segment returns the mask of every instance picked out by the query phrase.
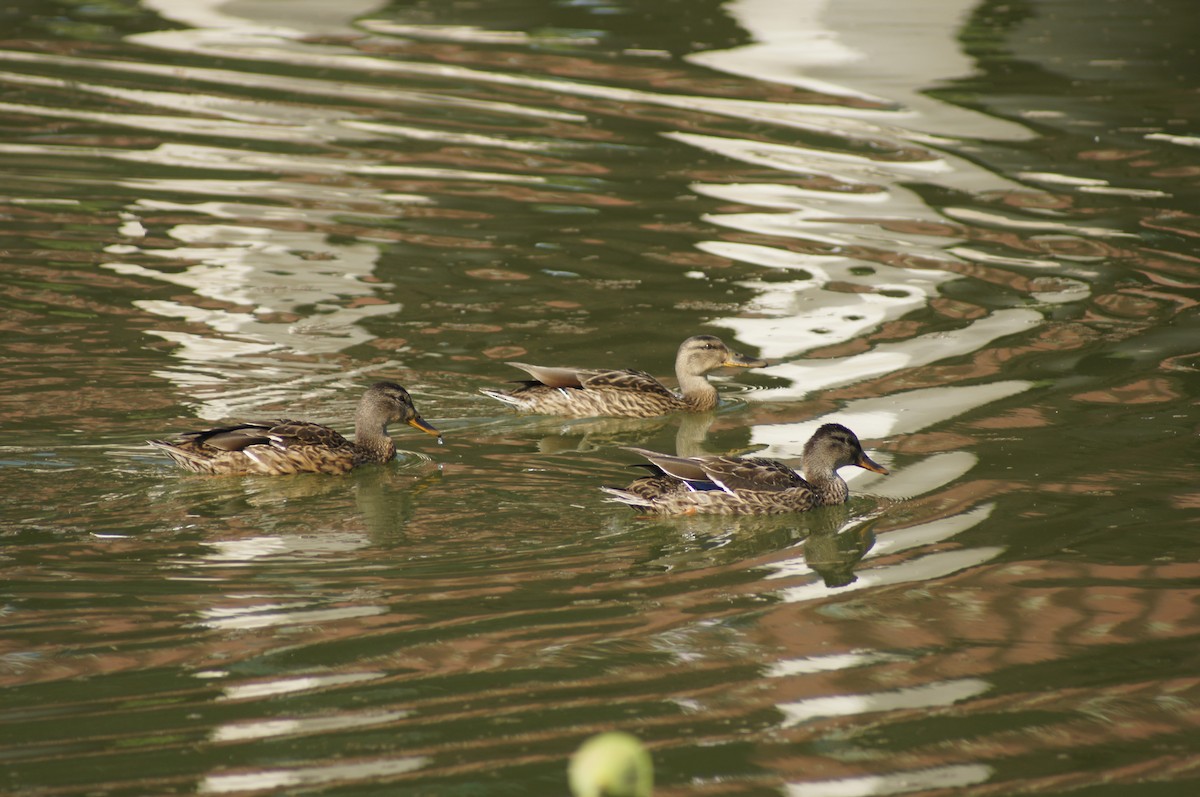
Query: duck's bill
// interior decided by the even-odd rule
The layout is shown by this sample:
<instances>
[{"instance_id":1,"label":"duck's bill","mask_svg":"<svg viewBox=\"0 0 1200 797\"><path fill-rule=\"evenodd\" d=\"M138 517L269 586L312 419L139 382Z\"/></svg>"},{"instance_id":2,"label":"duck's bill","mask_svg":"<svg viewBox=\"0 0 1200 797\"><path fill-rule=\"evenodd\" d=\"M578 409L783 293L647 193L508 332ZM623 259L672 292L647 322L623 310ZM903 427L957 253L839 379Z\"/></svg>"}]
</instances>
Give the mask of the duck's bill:
<instances>
[{"instance_id":1,"label":"duck's bill","mask_svg":"<svg viewBox=\"0 0 1200 797\"><path fill-rule=\"evenodd\" d=\"M762 359L750 357L736 352L731 351L728 357L723 364L723 366L732 367L742 367L749 368L764 367L768 365L767 361Z\"/></svg>"},{"instance_id":2,"label":"duck's bill","mask_svg":"<svg viewBox=\"0 0 1200 797\"><path fill-rule=\"evenodd\" d=\"M441 439L442 435L440 431L419 416L415 416L407 421L409 425L426 433Z\"/></svg>"},{"instance_id":3,"label":"duck's bill","mask_svg":"<svg viewBox=\"0 0 1200 797\"><path fill-rule=\"evenodd\" d=\"M889 470L885 467L873 461L865 454L861 454L854 464L864 469L881 474L885 475L889 474Z\"/></svg>"}]
</instances>

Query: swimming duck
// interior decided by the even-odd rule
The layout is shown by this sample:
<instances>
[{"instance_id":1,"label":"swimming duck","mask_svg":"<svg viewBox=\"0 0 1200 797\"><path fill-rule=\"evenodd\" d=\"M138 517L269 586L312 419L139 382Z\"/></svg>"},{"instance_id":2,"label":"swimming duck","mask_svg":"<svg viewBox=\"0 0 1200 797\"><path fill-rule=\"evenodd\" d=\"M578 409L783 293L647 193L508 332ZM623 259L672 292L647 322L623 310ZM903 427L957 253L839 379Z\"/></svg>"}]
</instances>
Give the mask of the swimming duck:
<instances>
[{"instance_id":1,"label":"swimming duck","mask_svg":"<svg viewBox=\"0 0 1200 797\"><path fill-rule=\"evenodd\" d=\"M481 389L482 393L526 412L573 417L610 416L648 418L679 411L702 412L714 409L719 401L716 388L708 382L705 374L723 366L746 367L763 367L767 362L731 351L719 338L707 334L687 338L678 349L675 368L681 393L676 394L646 372L637 370L615 370L536 366L514 362L508 364L525 371L534 377L511 391Z\"/></svg>"},{"instance_id":2,"label":"swimming duck","mask_svg":"<svg viewBox=\"0 0 1200 797\"><path fill-rule=\"evenodd\" d=\"M740 458L713 456L688 458L671 456L636 448L628 449L647 458L654 475L637 479L623 489L601 487L617 501L654 514L774 514L806 511L819 507L844 503L849 497L848 485L837 473L837 468L852 465L886 475L889 470L869 459L852 430L838 424L825 424L818 429L805 445L801 460L804 477L780 461L754 457Z\"/></svg>"},{"instance_id":3,"label":"swimming duck","mask_svg":"<svg viewBox=\"0 0 1200 797\"><path fill-rule=\"evenodd\" d=\"M571 757L568 768L569 784L574 797L651 797L653 789L653 764L649 753L637 738L628 733L613 731L596 735L585 741Z\"/></svg>"},{"instance_id":4,"label":"swimming duck","mask_svg":"<svg viewBox=\"0 0 1200 797\"><path fill-rule=\"evenodd\" d=\"M242 423L186 433L178 441L150 440L149 445L162 450L183 468L197 473L219 475L286 475L307 472L342 474L361 464L388 462L396 454L396 447L386 428L392 422L402 422L442 439L440 432L418 415L408 392L399 384L379 381L364 393L357 410L355 441L351 443L331 428L311 422L283 419Z\"/></svg>"}]
</instances>

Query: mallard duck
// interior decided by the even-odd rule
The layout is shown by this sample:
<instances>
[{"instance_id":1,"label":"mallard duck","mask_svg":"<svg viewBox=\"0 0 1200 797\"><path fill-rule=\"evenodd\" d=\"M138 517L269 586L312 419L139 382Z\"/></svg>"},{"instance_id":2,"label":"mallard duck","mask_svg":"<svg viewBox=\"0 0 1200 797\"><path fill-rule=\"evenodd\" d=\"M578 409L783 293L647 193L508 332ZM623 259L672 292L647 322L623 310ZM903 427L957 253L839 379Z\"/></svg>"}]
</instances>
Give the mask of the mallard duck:
<instances>
[{"instance_id":1,"label":"mallard duck","mask_svg":"<svg viewBox=\"0 0 1200 797\"><path fill-rule=\"evenodd\" d=\"M700 334L684 340L678 351L675 365L680 394L673 392L648 373L637 370L612 370L538 366L515 362L506 363L530 374L534 378L509 391L481 389L482 393L526 412L573 417L611 416L648 418L679 411L700 412L712 410L718 405L718 393L704 375L722 366L747 367L763 367L767 362L731 351L718 337Z\"/></svg>"},{"instance_id":2,"label":"mallard duck","mask_svg":"<svg viewBox=\"0 0 1200 797\"><path fill-rule=\"evenodd\" d=\"M845 502L849 494L847 483L837 474L837 468L852 465L886 475L889 470L869 459L852 430L838 424L825 424L818 429L805 445L801 460L804 477L780 461L754 457L741 458L712 456L688 458L671 456L636 448L628 449L647 458L655 475L639 478L622 489L603 487L616 501L656 514L772 514L798 512Z\"/></svg>"},{"instance_id":3,"label":"mallard duck","mask_svg":"<svg viewBox=\"0 0 1200 797\"><path fill-rule=\"evenodd\" d=\"M637 738L625 732L605 732L592 737L585 741L571 757L568 768L569 784L574 797L651 797L653 786L653 765L649 753Z\"/></svg>"},{"instance_id":4,"label":"mallard duck","mask_svg":"<svg viewBox=\"0 0 1200 797\"><path fill-rule=\"evenodd\" d=\"M285 475L306 472L342 474L361 464L387 462L396 454L396 447L386 428L392 422L402 422L442 439L440 432L418 415L408 392L399 384L379 381L364 393L357 410L355 442L351 443L331 428L311 422L283 419L242 423L186 433L178 441L150 440L149 445L162 450L183 468L197 473L219 475Z\"/></svg>"}]
</instances>

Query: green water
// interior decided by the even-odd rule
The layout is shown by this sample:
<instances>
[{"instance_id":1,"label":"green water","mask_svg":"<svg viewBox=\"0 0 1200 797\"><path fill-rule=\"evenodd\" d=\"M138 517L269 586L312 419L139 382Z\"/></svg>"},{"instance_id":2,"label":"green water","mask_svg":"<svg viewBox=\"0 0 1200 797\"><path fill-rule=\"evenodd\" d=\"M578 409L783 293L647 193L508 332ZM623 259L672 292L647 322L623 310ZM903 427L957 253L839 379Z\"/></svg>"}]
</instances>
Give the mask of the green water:
<instances>
[{"instance_id":1,"label":"green water","mask_svg":"<svg viewBox=\"0 0 1200 797\"><path fill-rule=\"evenodd\" d=\"M662 795L1192 795L1198 787L1197 444L1200 357L1195 16L1187 3L844 4L728 3L194 3L10 3L0 46L0 423L0 792L43 795L256 794L565 795L567 755L589 734L624 728L648 743ZM789 459L828 420L851 426L891 475L855 474L847 506L773 518L640 518L598 490L638 476L628 445L687 453L748 451ZM350 433L360 390L379 378L402 382L447 444L400 426L398 461L337 476L206 478L180 473L143 441L238 418L303 416ZM667 379L680 340L711 333L772 365L715 376L726 402L712 415L633 422L521 417L477 392L522 377L505 362L642 368Z\"/></svg>"}]
</instances>

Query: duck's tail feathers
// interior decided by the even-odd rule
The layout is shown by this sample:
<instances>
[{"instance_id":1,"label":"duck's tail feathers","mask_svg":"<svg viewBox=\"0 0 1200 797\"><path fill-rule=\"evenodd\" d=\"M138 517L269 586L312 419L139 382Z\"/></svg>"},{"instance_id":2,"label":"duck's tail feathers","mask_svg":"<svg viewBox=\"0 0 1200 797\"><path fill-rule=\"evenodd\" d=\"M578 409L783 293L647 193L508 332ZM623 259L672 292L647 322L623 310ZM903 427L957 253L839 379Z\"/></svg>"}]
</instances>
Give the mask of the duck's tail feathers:
<instances>
[{"instance_id":1,"label":"duck's tail feathers","mask_svg":"<svg viewBox=\"0 0 1200 797\"><path fill-rule=\"evenodd\" d=\"M193 453L171 442L163 440L147 440L147 444L164 452L178 465L192 471L203 472L208 464L208 458Z\"/></svg>"},{"instance_id":2,"label":"duck's tail feathers","mask_svg":"<svg viewBox=\"0 0 1200 797\"><path fill-rule=\"evenodd\" d=\"M503 391L487 388L480 388L479 392L489 397L514 406L521 406L522 402L517 398L510 394Z\"/></svg>"},{"instance_id":3,"label":"duck's tail feathers","mask_svg":"<svg viewBox=\"0 0 1200 797\"><path fill-rule=\"evenodd\" d=\"M634 507L642 507L647 508L652 506L652 501L634 494L626 490L603 486L599 488L604 492L612 496L609 501L622 503Z\"/></svg>"}]
</instances>

